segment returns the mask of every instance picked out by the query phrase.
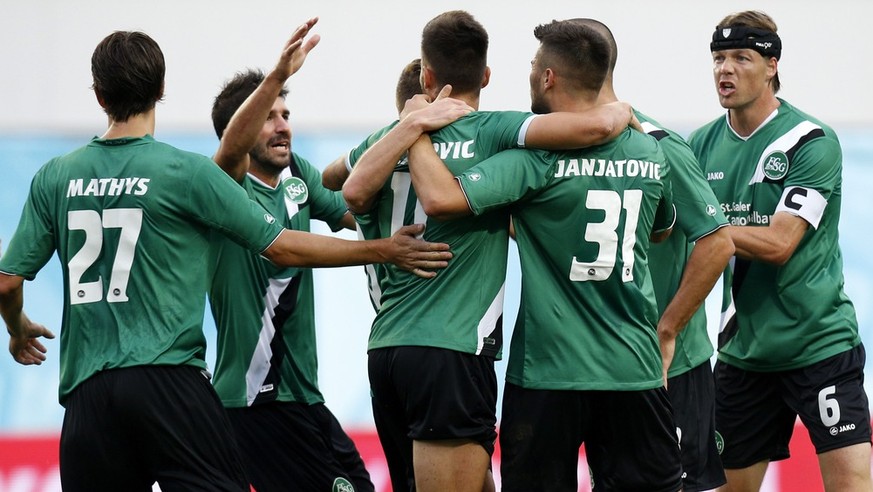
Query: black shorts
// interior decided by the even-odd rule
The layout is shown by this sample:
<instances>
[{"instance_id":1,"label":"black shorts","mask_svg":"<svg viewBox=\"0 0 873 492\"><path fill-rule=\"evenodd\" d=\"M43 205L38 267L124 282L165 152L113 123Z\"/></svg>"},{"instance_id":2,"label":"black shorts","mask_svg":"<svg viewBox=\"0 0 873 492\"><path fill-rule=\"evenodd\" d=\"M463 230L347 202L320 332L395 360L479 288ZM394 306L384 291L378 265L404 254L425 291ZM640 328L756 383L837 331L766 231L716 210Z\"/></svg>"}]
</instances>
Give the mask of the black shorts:
<instances>
[{"instance_id":1,"label":"black shorts","mask_svg":"<svg viewBox=\"0 0 873 492\"><path fill-rule=\"evenodd\" d=\"M425 441L460 439L474 441L483 446L489 454L493 453L496 436L496 411L497 385L493 359L441 348L409 346L376 349L369 352L368 365L374 420L388 465L394 491L413 490L414 482L412 455L412 440Z\"/></svg>"},{"instance_id":2,"label":"black shorts","mask_svg":"<svg viewBox=\"0 0 873 492\"><path fill-rule=\"evenodd\" d=\"M594 491L606 491L675 492L682 487L680 453L667 392L664 388L641 391L570 391L526 389L507 382L504 390L502 419L500 430L502 491L561 490L578 490L577 471L580 447L584 442Z\"/></svg>"},{"instance_id":3,"label":"black shorts","mask_svg":"<svg viewBox=\"0 0 873 492\"><path fill-rule=\"evenodd\" d=\"M765 460L774 461L789 458L789 443L798 415L807 429L818 454L823 452L871 441L871 432L869 406L863 383L864 377L865 351L862 344L854 348L803 368L769 373L746 371L719 361L715 367L717 428L725 444L721 456L724 467L734 469L744 468Z\"/></svg>"},{"instance_id":4,"label":"black shorts","mask_svg":"<svg viewBox=\"0 0 873 492\"><path fill-rule=\"evenodd\" d=\"M290 402L271 402L249 407L228 409L228 414L243 456L245 467L253 485L258 492L285 492L292 483L294 489L318 491L347 490L353 485L355 492L372 492L374 488L363 462L353 442L343 430L334 416L324 404L318 403L310 405Z\"/></svg>"},{"instance_id":5,"label":"black shorts","mask_svg":"<svg viewBox=\"0 0 873 492\"><path fill-rule=\"evenodd\" d=\"M249 485L227 416L209 380L201 370L192 366L138 366L99 372L85 381L72 392L67 402L60 442L60 472L62 489L66 492L124 491L151 492L156 481L164 492L191 491L249 491Z\"/></svg>"},{"instance_id":6,"label":"black shorts","mask_svg":"<svg viewBox=\"0 0 873 492\"><path fill-rule=\"evenodd\" d=\"M684 492L694 492L714 489L726 483L726 479L718 452L714 413L714 380L710 363L707 361L697 367L668 380L668 393L672 406L682 458Z\"/></svg>"}]
</instances>

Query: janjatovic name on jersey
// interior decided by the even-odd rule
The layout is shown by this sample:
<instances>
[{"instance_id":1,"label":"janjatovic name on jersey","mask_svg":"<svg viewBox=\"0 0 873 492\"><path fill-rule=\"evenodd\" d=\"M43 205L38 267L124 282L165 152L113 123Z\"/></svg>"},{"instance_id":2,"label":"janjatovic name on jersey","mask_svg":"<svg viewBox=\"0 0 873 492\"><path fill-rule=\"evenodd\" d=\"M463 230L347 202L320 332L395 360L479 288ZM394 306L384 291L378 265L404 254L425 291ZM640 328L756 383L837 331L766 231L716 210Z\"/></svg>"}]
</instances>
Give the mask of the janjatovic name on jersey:
<instances>
[{"instance_id":1,"label":"janjatovic name on jersey","mask_svg":"<svg viewBox=\"0 0 873 492\"><path fill-rule=\"evenodd\" d=\"M641 161L633 159L624 160L584 159L557 160L557 169L554 177L593 176L616 177L642 177L660 180L660 164L648 161Z\"/></svg>"},{"instance_id":2,"label":"janjatovic name on jersey","mask_svg":"<svg viewBox=\"0 0 873 492\"><path fill-rule=\"evenodd\" d=\"M86 186L83 179L74 179L70 180L68 190L67 197L84 196L113 196L134 194L140 196L146 194L148 187L149 178L130 177L128 178L98 178L90 179Z\"/></svg>"}]
</instances>

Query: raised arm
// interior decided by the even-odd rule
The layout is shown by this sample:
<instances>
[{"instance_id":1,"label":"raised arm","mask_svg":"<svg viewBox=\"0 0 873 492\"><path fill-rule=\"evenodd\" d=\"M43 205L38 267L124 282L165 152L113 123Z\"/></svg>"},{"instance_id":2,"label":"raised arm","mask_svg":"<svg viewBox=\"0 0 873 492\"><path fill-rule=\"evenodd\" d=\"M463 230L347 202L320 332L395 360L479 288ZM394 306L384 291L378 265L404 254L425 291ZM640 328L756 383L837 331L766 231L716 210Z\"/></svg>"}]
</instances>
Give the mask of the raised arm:
<instances>
[{"instance_id":1,"label":"raised arm","mask_svg":"<svg viewBox=\"0 0 873 492\"><path fill-rule=\"evenodd\" d=\"M443 127L472 111L471 107L462 101L448 97L452 86L446 85L433 103L410 112L404 110L400 122L375 144L366 151L356 163L343 187L343 196L352 213L364 213L370 210L375 202L378 192L389 177L398 161L422 133L432 131ZM427 102L427 95L417 95L406 104L419 106Z\"/></svg>"},{"instance_id":2,"label":"raised arm","mask_svg":"<svg viewBox=\"0 0 873 492\"><path fill-rule=\"evenodd\" d=\"M304 41L305 37L319 19L313 17L297 28L285 45L276 66L267 75L255 91L248 97L234 114L220 139L220 144L213 159L229 175L237 181L241 181L249 170L249 152L253 147L274 103L282 90L287 79L301 68L308 54L319 42L320 36L314 35Z\"/></svg>"},{"instance_id":3,"label":"raised arm","mask_svg":"<svg viewBox=\"0 0 873 492\"><path fill-rule=\"evenodd\" d=\"M342 155L326 166L322 173L322 185L329 190L338 191L342 190L344 184L350 173L346 165L346 155Z\"/></svg>"}]
</instances>

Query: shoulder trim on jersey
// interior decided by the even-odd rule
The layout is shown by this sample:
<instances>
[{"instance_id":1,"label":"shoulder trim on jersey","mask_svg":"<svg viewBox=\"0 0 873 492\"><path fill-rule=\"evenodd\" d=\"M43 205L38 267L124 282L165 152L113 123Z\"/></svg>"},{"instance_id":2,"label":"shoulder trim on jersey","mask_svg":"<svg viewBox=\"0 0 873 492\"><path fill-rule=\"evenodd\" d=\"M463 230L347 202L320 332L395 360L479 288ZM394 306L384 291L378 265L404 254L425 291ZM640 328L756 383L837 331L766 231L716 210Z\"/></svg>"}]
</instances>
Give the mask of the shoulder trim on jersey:
<instances>
[{"instance_id":1,"label":"shoulder trim on jersey","mask_svg":"<svg viewBox=\"0 0 873 492\"><path fill-rule=\"evenodd\" d=\"M719 224L714 228L702 234L695 238L690 237L688 238L689 242L696 242L712 234L721 229L730 225L727 221Z\"/></svg>"},{"instance_id":2,"label":"shoulder trim on jersey","mask_svg":"<svg viewBox=\"0 0 873 492\"><path fill-rule=\"evenodd\" d=\"M817 138L825 136L825 133L823 129L819 127L817 127L805 135L790 149L786 153L789 159L792 159L794 155L802 146L811 141Z\"/></svg>"},{"instance_id":3,"label":"shoulder trim on jersey","mask_svg":"<svg viewBox=\"0 0 873 492\"><path fill-rule=\"evenodd\" d=\"M787 169L795 153L805 144L815 139L825 135L824 130L818 125L810 121L803 121L774 141L762 151L758 161L755 173L749 183L750 185L764 182L766 178L771 181L777 181L771 176L767 177L767 166L771 165L771 161L770 157L776 154L784 154L786 162L776 164L784 165L785 169L779 173L783 178L787 173Z\"/></svg>"},{"instance_id":4,"label":"shoulder trim on jersey","mask_svg":"<svg viewBox=\"0 0 873 492\"><path fill-rule=\"evenodd\" d=\"M518 134L517 144L519 148L525 148L526 134L533 119L539 116L538 114L532 114L523 122Z\"/></svg>"},{"instance_id":5,"label":"shoulder trim on jersey","mask_svg":"<svg viewBox=\"0 0 873 492\"><path fill-rule=\"evenodd\" d=\"M669 134L667 131L657 127L649 122L640 122L644 132L659 141L669 136Z\"/></svg>"}]
</instances>

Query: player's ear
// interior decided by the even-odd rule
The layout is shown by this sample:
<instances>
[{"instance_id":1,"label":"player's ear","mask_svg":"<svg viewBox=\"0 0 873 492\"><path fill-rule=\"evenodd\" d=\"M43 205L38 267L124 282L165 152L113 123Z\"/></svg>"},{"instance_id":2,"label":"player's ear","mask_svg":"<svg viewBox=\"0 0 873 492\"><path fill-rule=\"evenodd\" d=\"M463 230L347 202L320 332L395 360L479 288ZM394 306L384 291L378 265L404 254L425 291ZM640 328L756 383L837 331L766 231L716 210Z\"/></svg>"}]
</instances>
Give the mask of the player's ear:
<instances>
[{"instance_id":1,"label":"player's ear","mask_svg":"<svg viewBox=\"0 0 873 492\"><path fill-rule=\"evenodd\" d=\"M105 109L106 107L105 101L102 95L99 90L95 89L94 90L95 96L97 100L100 107Z\"/></svg>"},{"instance_id":2,"label":"player's ear","mask_svg":"<svg viewBox=\"0 0 873 492\"><path fill-rule=\"evenodd\" d=\"M550 68L546 68L543 72L542 79L543 88L546 89L552 88L555 84L555 80L556 76L555 72Z\"/></svg>"},{"instance_id":3,"label":"player's ear","mask_svg":"<svg viewBox=\"0 0 873 492\"><path fill-rule=\"evenodd\" d=\"M487 86L490 81L490 77L491 73L490 67L486 66L485 69L482 82L481 87L484 88Z\"/></svg>"},{"instance_id":4,"label":"player's ear","mask_svg":"<svg viewBox=\"0 0 873 492\"><path fill-rule=\"evenodd\" d=\"M436 82L435 81L436 78L432 70L426 65L422 62L421 73L421 85L424 93L428 95L434 87Z\"/></svg>"},{"instance_id":5,"label":"player's ear","mask_svg":"<svg viewBox=\"0 0 873 492\"><path fill-rule=\"evenodd\" d=\"M777 75L778 71L778 60L774 57L769 57L767 60L767 69L766 73L768 78L771 79Z\"/></svg>"}]
</instances>

